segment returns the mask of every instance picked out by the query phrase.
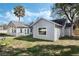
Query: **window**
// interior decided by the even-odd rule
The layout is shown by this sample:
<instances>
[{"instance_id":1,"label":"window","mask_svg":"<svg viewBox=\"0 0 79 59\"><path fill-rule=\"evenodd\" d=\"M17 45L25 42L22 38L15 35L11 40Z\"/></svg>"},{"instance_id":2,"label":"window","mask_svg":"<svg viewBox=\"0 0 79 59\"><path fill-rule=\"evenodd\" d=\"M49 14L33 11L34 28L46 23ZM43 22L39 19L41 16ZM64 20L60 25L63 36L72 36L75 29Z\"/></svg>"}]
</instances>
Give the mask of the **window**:
<instances>
[{"instance_id":1,"label":"window","mask_svg":"<svg viewBox=\"0 0 79 59\"><path fill-rule=\"evenodd\" d=\"M20 33L22 33L22 28L20 28Z\"/></svg>"},{"instance_id":2,"label":"window","mask_svg":"<svg viewBox=\"0 0 79 59\"><path fill-rule=\"evenodd\" d=\"M14 33L16 33L16 29L15 28Z\"/></svg>"},{"instance_id":3,"label":"window","mask_svg":"<svg viewBox=\"0 0 79 59\"><path fill-rule=\"evenodd\" d=\"M12 33L16 33L16 29L13 29L12 27Z\"/></svg>"},{"instance_id":4,"label":"window","mask_svg":"<svg viewBox=\"0 0 79 59\"><path fill-rule=\"evenodd\" d=\"M27 29L29 28L25 29L25 34L29 34L29 29Z\"/></svg>"},{"instance_id":5,"label":"window","mask_svg":"<svg viewBox=\"0 0 79 59\"><path fill-rule=\"evenodd\" d=\"M39 28L38 31L39 29L39 34L42 35L46 35L46 28Z\"/></svg>"}]
</instances>

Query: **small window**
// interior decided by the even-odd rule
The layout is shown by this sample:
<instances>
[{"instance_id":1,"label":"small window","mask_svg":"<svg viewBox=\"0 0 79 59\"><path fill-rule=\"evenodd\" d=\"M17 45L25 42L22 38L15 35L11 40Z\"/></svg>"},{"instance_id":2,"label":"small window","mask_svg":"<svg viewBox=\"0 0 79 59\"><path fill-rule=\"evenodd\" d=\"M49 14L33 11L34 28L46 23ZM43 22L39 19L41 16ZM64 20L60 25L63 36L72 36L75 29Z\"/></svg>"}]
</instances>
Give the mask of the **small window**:
<instances>
[{"instance_id":1,"label":"small window","mask_svg":"<svg viewBox=\"0 0 79 59\"><path fill-rule=\"evenodd\" d=\"M12 29L12 33L16 33L16 29Z\"/></svg>"},{"instance_id":2,"label":"small window","mask_svg":"<svg viewBox=\"0 0 79 59\"><path fill-rule=\"evenodd\" d=\"M25 29L25 34L29 34L29 29Z\"/></svg>"},{"instance_id":3,"label":"small window","mask_svg":"<svg viewBox=\"0 0 79 59\"><path fill-rule=\"evenodd\" d=\"M16 33L16 29L15 28L14 33Z\"/></svg>"},{"instance_id":4,"label":"small window","mask_svg":"<svg viewBox=\"0 0 79 59\"><path fill-rule=\"evenodd\" d=\"M22 28L20 28L20 33L22 33Z\"/></svg>"},{"instance_id":5,"label":"small window","mask_svg":"<svg viewBox=\"0 0 79 59\"><path fill-rule=\"evenodd\" d=\"M39 28L38 31L39 29L39 34L42 35L46 35L46 28Z\"/></svg>"}]
</instances>

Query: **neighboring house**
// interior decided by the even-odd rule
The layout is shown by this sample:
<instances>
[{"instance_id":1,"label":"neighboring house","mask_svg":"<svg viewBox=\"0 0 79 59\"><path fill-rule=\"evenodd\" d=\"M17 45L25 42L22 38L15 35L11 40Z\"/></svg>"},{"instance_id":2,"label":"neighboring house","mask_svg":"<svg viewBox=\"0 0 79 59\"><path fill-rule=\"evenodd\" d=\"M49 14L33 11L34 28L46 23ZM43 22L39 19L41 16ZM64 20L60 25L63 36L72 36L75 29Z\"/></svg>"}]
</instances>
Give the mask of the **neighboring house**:
<instances>
[{"instance_id":1,"label":"neighboring house","mask_svg":"<svg viewBox=\"0 0 79 59\"><path fill-rule=\"evenodd\" d=\"M73 32L72 24L70 23L66 23L64 30L64 36L73 36L74 33Z\"/></svg>"},{"instance_id":2,"label":"neighboring house","mask_svg":"<svg viewBox=\"0 0 79 59\"><path fill-rule=\"evenodd\" d=\"M8 25L8 30L7 28L8 32L9 35L20 36L30 35L30 29L29 25L27 25L21 22L11 21Z\"/></svg>"},{"instance_id":3,"label":"neighboring house","mask_svg":"<svg viewBox=\"0 0 79 59\"><path fill-rule=\"evenodd\" d=\"M1 24L0 26L0 30L3 30L3 26Z\"/></svg>"},{"instance_id":4,"label":"neighboring house","mask_svg":"<svg viewBox=\"0 0 79 59\"><path fill-rule=\"evenodd\" d=\"M61 32L60 37L69 36L73 35L72 34L72 28L71 23L68 23L66 19L55 19L57 20L53 20L51 21L59 24L62 25L61 30Z\"/></svg>"},{"instance_id":5,"label":"neighboring house","mask_svg":"<svg viewBox=\"0 0 79 59\"><path fill-rule=\"evenodd\" d=\"M66 36L71 36L72 35L71 30L72 32L71 25L71 24L66 22L66 19L61 19L53 20L49 21L43 18L41 18L30 26L34 27L33 28L33 38L43 39L47 40L51 40L56 41L57 40L61 37Z\"/></svg>"},{"instance_id":6,"label":"neighboring house","mask_svg":"<svg viewBox=\"0 0 79 59\"><path fill-rule=\"evenodd\" d=\"M5 24L1 25L0 26L0 33L7 33L7 25Z\"/></svg>"}]
</instances>

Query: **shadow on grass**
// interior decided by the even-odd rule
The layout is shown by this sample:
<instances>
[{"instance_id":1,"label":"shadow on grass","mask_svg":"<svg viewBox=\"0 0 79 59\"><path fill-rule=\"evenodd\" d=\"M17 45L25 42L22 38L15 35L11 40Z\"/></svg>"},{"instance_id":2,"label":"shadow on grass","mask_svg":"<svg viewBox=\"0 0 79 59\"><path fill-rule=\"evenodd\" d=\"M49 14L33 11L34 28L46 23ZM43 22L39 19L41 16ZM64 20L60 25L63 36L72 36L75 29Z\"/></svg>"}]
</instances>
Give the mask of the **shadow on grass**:
<instances>
[{"instance_id":1,"label":"shadow on grass","mask_svg":"<svg viewBox=\"0 0 79 59\"><path fill-rule=\"evenodd\" d=\"M46 40L34 38L32 37L34 36L30 35L28 36L24 36L16 37L15 39L19 40L23 40L33 42L39 41L43 41L52 42L50 40Z\"/></svg>"},{"instance_id":2,"label":"shadow on grass","mask_svg":"<svg viewBox=\"0 0 79 59\"><path fill-rule=\"evenodd\" d=\"M0 36L3 37L8 37L6 36L14 37L11 35L9 35L5 33L0 33Z\"/></svg>"},{"instance_id":3,"label":"shadow on grass","mask_svg":"<svg viewBox=\"0 0 79 59\"><path fill-rule=\"evenodd\" d=\"M27 52L31 55L38 56L42 55L40 56L68 56L77 55L78 54L79 56L79 46L71 46L73 45L68 46L54 45L45 45L41 46L37 46L30 48L27 49Z\"/></svg>"},{"instance_id":4,"label":"shadow on grass","mask_svg":"<svg viewBox=\"0 0 79 59\"><path fill-rule=\"evenodd\" d=\"M79 40L79 36L72 36L68 37L70 36L64 36L66 37L61 37L60 40Z\"/></svg>"},{"instance_id":5,"label":"shadow on grass","mask_svg":"<svg viewBox=\"0 0 79 59\"><path fill-rule=\"evenodd\" d=\"M75 55L73 56L79 55L79 46L75 46L73 45L68 46L54 45L41 45L43 46L38 45L27 49L14 48L10 47L7 48L7 47L0 48L0 55L5 56L11 56L9 55L14 56L24 56L22 55L27 56L70 56Z\"/></svg>"}]
</instances>

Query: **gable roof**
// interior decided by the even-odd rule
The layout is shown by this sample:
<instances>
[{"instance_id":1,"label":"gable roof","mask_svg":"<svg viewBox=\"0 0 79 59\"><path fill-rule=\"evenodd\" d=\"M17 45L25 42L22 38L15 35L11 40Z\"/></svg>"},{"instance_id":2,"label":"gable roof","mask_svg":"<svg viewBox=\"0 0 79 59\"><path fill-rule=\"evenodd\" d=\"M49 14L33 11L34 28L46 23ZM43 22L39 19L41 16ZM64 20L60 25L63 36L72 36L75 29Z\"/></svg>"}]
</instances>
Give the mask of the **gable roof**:
<instances>
[{"instance_id":1,"label":"gable roof","mask_svg":"<svg viewBox=\"0 0 79 59\"><path fill-rule=\"evenodd\" d=\"M39 22L40 20L44 20L50 22L50 23L54 23L59 26L63 26L62 25L54 22L48 20L44 18L39 18L38 20L31 25L32 26Z\"/></svg>"},{"instance_id":2,"label":"gable roof","mask_svg":"<svg viewBox=\"0 0 79 59\"><path fill-rule=\"evenodd\" d=\"M23 24L25 23L14 21L12 21L8 24L11 24L15 27L28 27L30 25Z\"/></svg>"},{"instance_id":3,"label":"gable roof","mask_svg":"<svg viewBox=\"0 0 79 59\"><path fill-rule=\"evenodd\" d=\"M65 24L66 20L67 19L58 19L54 20L50 20L52 21L59 24L63 26Z\"/></svg>"}]
</instances>

